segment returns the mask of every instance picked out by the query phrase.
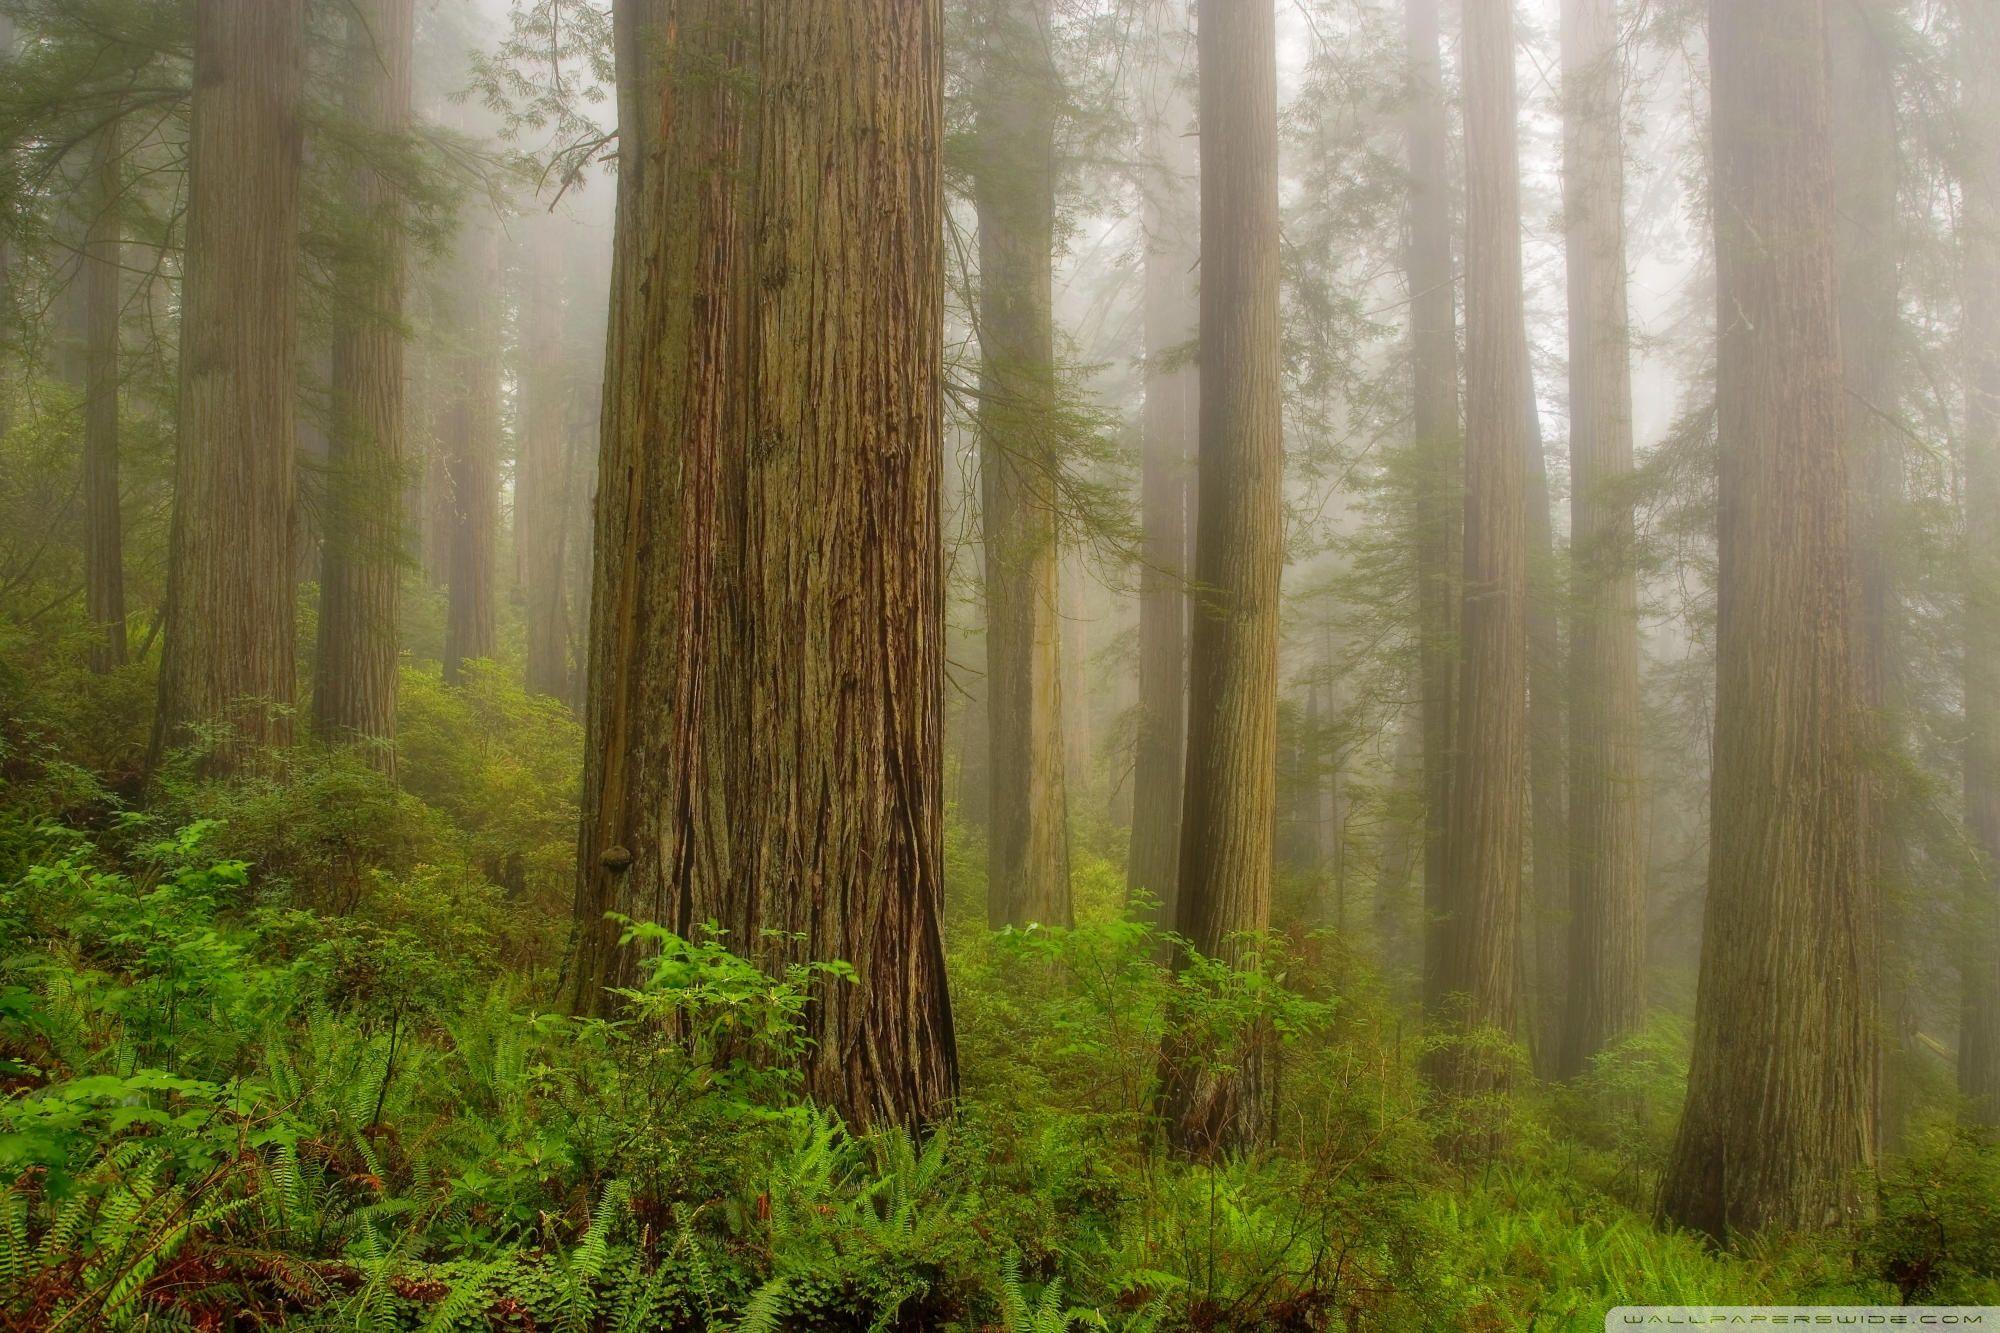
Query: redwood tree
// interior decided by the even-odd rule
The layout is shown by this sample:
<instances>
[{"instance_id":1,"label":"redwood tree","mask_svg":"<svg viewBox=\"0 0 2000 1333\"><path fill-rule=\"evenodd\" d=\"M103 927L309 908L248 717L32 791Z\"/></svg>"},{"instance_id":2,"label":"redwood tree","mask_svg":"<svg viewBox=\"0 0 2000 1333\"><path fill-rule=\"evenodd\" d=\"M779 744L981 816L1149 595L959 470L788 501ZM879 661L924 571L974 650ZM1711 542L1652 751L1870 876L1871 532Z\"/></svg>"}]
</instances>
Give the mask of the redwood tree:
<instances>
[{"instance_id":1,"label":"redwood tree","mask_svg":"<svg viewBox=\"0 0 2000 1333\"><path fill-rule=\"evenodd\" d=\"M1466 409L1463 579L1456 757L1447 852L1450 894L1445 921L1443 994L1452 1000L1448 1023L1464 1030L1491 1027L1512 1035L1520 1025L1522 802L1527 776L1526 476L1530 438L1529 370L1523 320L1513 9L1512 0L1466 0L1462 35L1466 176ZM1468 1047L1439 1059L1435 1071L1445 1087L1462 1092L1490 1085L1500 1072Z\"/></svg>"},{"instance_id":2,"label":"redwood tree","mask_svg":"<svg viewBox=\"0 0 2000 1333\"><path fill-rule=\"evenodd\" d=\"M1054 165L1059 86L1048 44L1050 16L1045 0L981 0L977 13L980 54L973 189L979 224L978 330L980 343L978 422L985 573L989 755L988 914L990 925L1069 924L1071 915L1061 680L1060 554L1055 519L1060 427L1053 325Z\"/></svg>"},{"instance_id":3,"label":"redwood tree","mask_svg":"<svg viewBox=\"0 0 2000 1333\"><path fill-rule=\"evenodd\" d=\"M1865 869L1851 636L1855 601L1848 541L1845 405L1835 288L1834 214L1825 0L1718 1L1709 16L1718 317L1717 408L1719 451L1717 687L1708 892L1686 1109L1661 1183L1660 1210L1665 1219L1720 1239L1768 1228L1821 1227L1858 1207L1858 1170L1872 1161L1877 1076L1874 902Z\"/></svg>"},{"instance_id":4,"label":"redwood tree","mask_svg":"<svg viewBox=\"0 0 2000 1333\"><path fill-rule=\"evenodd\" d=\"M1410 300L1414 462L1416 466L1414 515L1423 803L1424 999L1435 1007L1445 996L1445 923L1450 917L1451 894L1445 855L1454 759L1458 601L1462 474L1451 194L1448 182L1449 131L1442 87L1438 0L1405 0L1406 34L1411 80L1406 118L1409 190L1405 268Z\"/></svg>"},{"instance_id":5,"label":"redwood tree","mask_svg":"<svg viewBox=\"0 0 2000 1333\"><path fill-rule=\"evenodd\" d=\"M917 1124L938 1118L956 1089L956 1066L940 932L942 860L942 560L938 504L942 306L941 19L939 0L686 0L678 5L621 3L615 8L622 157L601 457L574 985L580 1007L600 1008L608 986L631 983L639 960L602 915L613 909L686 933L719 922L731 945L770 967L810 960L850 962L858 980L824 979L805 1015L804 1088L857 1123Z\"/></svg>"},{"instance_id":6,"label":"redwood tree","mask_svg":"<svg viewBox=\"0 0 2000 1333\"><path fill-rule=\"evenodd\" d=\"M2000 1125L2000 535L1992 519L2000 510L2000 91L1992 74L2000 54L2000 15L1978 0L1959 5L1963 54L1961 69L1967 149L1963 167L1964 207L1961 242L1965 395L1965 504L1969 575L1964 653L1966 733L1963 782L1967 831L1981 860L1972 899L1975 932L1964 954L1964 996L1959 1055L1959 1085L1972 1118L1986 1125Z\"/></svg>"},{"instance_id":7,"label":"redwood tree","mask_svg":"<svg viewBox=\"0 0 2000 1333\"><path fill-rule=\"evenodd\" d=\"M1244 934L1269 927L1275 813L1278 622L1283 561L1281 392L1275 15L1268 0L1233 0L1203 9L1197 35L1202 166L1200 188L1200 331L1196 578L1190 650L1189 719L1176 930L1201 954L1231 963L1241 960ZM1236 1052L1208 1052L1185 1034L1170 1033L1164 1052L1162 1106L1170 1139L1183 1152L1204 1156L1255 1142L1263 1132L1265 1095L1261 1033L1251 1032Z\"/></svg>"},{"instance_id":8,"label":"redwood tree","mask_svg":"<svg viewBox=\"0 0 2000 1333\"><path fill-rule=\"evenodd\" d=\"M444 465L446 535L445 552L447 599L443 673L447 683L460 683L465 661L492 657L496 649L495 592L500 479L499 470L501 375L498 329L499 239L497 221L489 216L469 217L460 236L453 291L447 297L456 349L447 369L447 403L438 434Z\"/></svg>"},{"instance_id":9,"label":"redwood tree","mask_svg":"<svg viewBox=\"0 0 2000 1333\"><path fill-rule=\"evenodd\" d=\"M1633 518L1629 488L1633 447L1625 234L1621 75L1614 0L1565 0L1562 19L1564 231L1568 294L1572 544L1571 548L1569 929L1565 1011L1557 1072L1566 1078L1582 1072L1592 1056L1639 1025L1644 1015L1644 900L1639 658Z\"/></svg>"},{"instance_id":10,"label":"redwood tree","mask_svg":"<svg viewBox=\"0 0 2000 1333\"><path fill-rule=\"evenodd\" d=\"M1188 521L1193 440L1198 414L1198 384L1191 346L1196 327L1194 191L1198 177L1191 108L1178 85L1185 33L1169 14L1179 7L1165 4L1154 9L1158 29L1149 80L1143 312L1147 372L1142 420L1141 485L1142 542L1139 596L1139 697L1127 885L1158 898L1162 922L1174 921L1186 728Z\"/></svg>"},{"instance_id":11,"label":"redwood tree","mask_svg":"<svg viewBox=\"0 0 2000 1333\"><path fill-rule=\"evenodd\" d=\"M83 480L86 610L91 628L90 663L93 670L104 673L126 664L127 635L122 556L123 533L119 457L119 337L121 297L121 156L119 127L114 120L99 132L91 155L87 228L80 281L84 287L85 358Z\"/></svg>"},{"instance_id":12,"label":"redwood tree","mask_svg":"<svg viewBox=\"0 0 2000 1333\"><path fill-rule=\"evenodd\" d=\"M405 549L403 490L406 470L402 209L398 188L380 172L364 164L355 166L346 186L356 233L340 260L333 329L330 428L328 436L328 500L322 520L321 606L318 627L313 717L316 734L332 742L367 741L372 762L393 774L399 643L398 607ZM415 0L357 0L348 15L346 71L348 111L357 128L382 137L401 134L410 122Z\"/></svg>"},{"instance_id":13,"label":"redwood tree","mask_svg":"<svg viewBox=\"0 0 2000 1333\"><path fill-rule=\"evenodd\" d=\"M254 747L289 742L295 687L293 552L296 284L300 190L303 0L195 0L194 69L180 342L180 415L165 622L153 754L192 740L194 727L225 727L204 762L216 772L238 765Z\"/></svg>"}]
</instances>

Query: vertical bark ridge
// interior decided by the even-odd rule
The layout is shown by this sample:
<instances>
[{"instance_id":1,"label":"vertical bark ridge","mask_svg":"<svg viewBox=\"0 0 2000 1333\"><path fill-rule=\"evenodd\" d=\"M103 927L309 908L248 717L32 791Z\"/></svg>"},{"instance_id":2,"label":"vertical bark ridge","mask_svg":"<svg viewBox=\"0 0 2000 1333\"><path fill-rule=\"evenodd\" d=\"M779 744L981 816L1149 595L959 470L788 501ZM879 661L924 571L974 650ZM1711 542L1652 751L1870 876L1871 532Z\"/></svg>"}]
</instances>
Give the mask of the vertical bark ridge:
<instances>
[{"instance_id":1,"label":"vertical bark ridge","mask_svg":"<svg viewBox=\"0 0 2000 1333\"><path fill-rule=\"evenodd\" d=\"M340 272L332 347L332 390L313 717L315 733L333 743L363 743L371 762L393 776L399 652L399 591L405 563L404 492L406 478L402 202L394 183L372 168L357 166L347 186L360 233ZM347 21L348 112L359 129L384 137L404 133L411 117L414 0L358 0Z\"/></svg>"},{"instance_id":2,"label":"vertical bark ridge","mask_svg":"<svg viewBox=\"0 0 2000 1333\"><path fill-rule=\"evenodd\" d=\"M213 726L225 729L205 749L205 767L216 772L237 766L259 747L289 743L296 686L293 535L296 285L301 172L302 0L197 0L194 12L194 81L180 350L180 410L164 646L152 750L154 760Z\"/></svg>"},{"instance_id":3,"label":"vertical bark ridge","mask_svg":"<svg viewBox=\"0 0 2000 1333\"><path fill-rule=\"evenodd\" d=\"M1871 1164L1876 1100L1875 918L1865 868L1851 638L1854 610L1845 456L1845 407L1836 297L1826 11L1824 0L1770 0L1750 6L1715 0L1709 18L1718 306L1718 594L1716 730L1708 891L1687 1102L1662 1183L1660 1209L1667 1220L1714 1237L1832 1224L1862 1207L1857 1169Z\"/></svg>"}]
</instances>

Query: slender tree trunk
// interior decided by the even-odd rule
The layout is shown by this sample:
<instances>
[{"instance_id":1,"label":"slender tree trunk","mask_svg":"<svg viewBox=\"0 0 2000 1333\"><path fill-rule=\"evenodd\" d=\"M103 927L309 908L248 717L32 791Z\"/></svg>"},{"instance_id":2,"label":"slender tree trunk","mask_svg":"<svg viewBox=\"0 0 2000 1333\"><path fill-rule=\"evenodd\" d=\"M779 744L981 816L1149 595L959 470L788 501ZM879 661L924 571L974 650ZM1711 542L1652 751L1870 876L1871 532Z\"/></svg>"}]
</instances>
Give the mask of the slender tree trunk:
<instances>
[{"instance_id":1,"label":"slender tree trunk","mask_svg":"<svg viewBox=\"0 0 2000 1333\"><path fill-rule=\"evenodd\" d=\"M405 552L404 493L407 451L403 330L404 266L401 199L392 181L364 165L348 181L349 202L361 233L339 276L341 291L334 313L327 502L325 506L313 724L318 736L333 743L366 742L371 763L393 775L399 652L399 592ZM357 125L383 137L402 134L411 120L414 0L358 0L348 19L346 70L349 111Z\"/></svg>"},{"instance_id":2,"label":"slender tree trunk","mask_svg":"<svg viewBox=\"0 0 2000 1333\"><path fill-rule=\"evenodd\" d=\"M1561 579L1556 567L1546 460L1539 407L1531 372L1522 390L1527 412L1524 529L1526 533L1529 589L1527 608L1530 898L1526 915L1532 966L1526 980L1533 993L1528 1015L1531 1055L1538 1074L1553 1075L1558 1060L1566 970L1566 923L1568 915L1569 823L1566 761L1565 666L1561 627Z\"/></svg>"},{"instance_id":3,"label":"slender tree trunk","mask_svg":"<svg viewBox=\"0 0 2000 1333\"><path fill-rule=\"evenodd\" d=\"M2000 1126L2000 536L1992 517L2000 512L2000 92L1991 73L2000 59L2000 15L1978 0L1967 0L1958 8L1964 48L1961 73L1969 147L1964 166L1961 254L1964 316L1965 472L1968 586L1964 664L1966 709L1964 793L1966 828L1981 860L1972 895L1973 932L1963 953L1965 972L1959 1058L1959 1088L1974 1123Z\"/></svg>"},{"instance_id":4,"label":"slender tree trunk","mask_svg":"<svg viewBox=\"0 0 2000 1333\"><path fill-rule=\"evenodd\" d=\"M101 131L93 148L89 216L81 279L85 295L86 359L82 496L86 522L85 553L86 612L91 626L90 666L101 674L124 666L127 660L127 631L123 575L119 448L119 340L122 272L120 207L122 159L118 126L114 121Z\"/></svg>"},{"instance_id":5,"label":"slender tree trunk","mask_svg":"<svg viewBox=\"0 0 2000 1333\"><path fill-rule=\"evenodd\" d=\"M1043 0L985 0L980 17L982 46L974 194L979 218L980 460L987 616L987 697L990 745L988 914L990 925L1068 924L1072 918L1060 678L1060 558L1055 519L1060 430L1053 329L1054 161L1058 84L1046 43L1049 19Z\"/></svg>"},{"instance_id":6,"label":"slender tree trunk","mask_svg":"<svg viewBox=\"0 0 2000 1333\"><path fill-rule=\"evenodd\" d=\"M936 0L686 0L616 7L623 162L602 452L581 873L578 1002L597 1008L607 985L630 982L637 961L601 918L611 908L688 933L709 920L764 965L844 959L858 980L824 980L805 1016L804 1089L858 1124L923 1124L943 1114L957 1084L940 930L942 860L940 422L942 249L940 8Z\"/></svg>"},{"instance_id":7,"label":"slender tree trunk","mask_svg":"<svg viewBox=\"0 0 2000 1333\"><path fill-rule=\"evenodd\" d=\"M1411 884L1412 868L1421 839L1421 791L1414 820L1394 806L1385 812L1377 850L1374 910L1378 960L1383 971L1393 979L1420 962L1411 928L1413 915L1407 897ZM1404 721L1397 742L1393 771L1393 790L1400 792L1418 787L1421 783L1423 731L1421 715Z\"/></svg>"},{"instance_id":8,"label":"slender tree trunk","mask_svg":"<svg viewBox=\"0 0 2000 1333\"><path fill-rule=\"evenodd\" d=\"M1204 9L1198 31L1199 111L1203 148L1201 181L1200 398L1195 597L1190 645L1190 703L1176 929L1204 956L1239 962L1244 933L1268 929L1275 817L1278 615L1283 562L1281 370L1279 343L1279 232L1274 8L1263 0L1229 0ZM1264 1132L1263 1032L1251 1032L1229 1054L1192 1049L1185 1034L1170 1035L1163 1057L1162 1104L1170 1140L1180 1152L1203 1157L1256 1143Z\"/></svg>"},{"instance_id":9,"label":"slender tree trunk","mask_svg":"<svg viewBox=\"0 0 2000 1333\"><path fill-rule=\"evenodd\" d=\"M443 674L447 683L460 684L465 661L492 657L496 649L495 594L499 516L500 360L495 296L499 280L498 227L492 219L481 216L468 222L460 241L459 290L453 295L459 344L450 374L450 400L441 434L449 498L447 605Z\"/></svg>"},{"instance_id":10,"label":"slender tree trunk","mask_svg":"<svg viewBox=\"0 0 2000 1333\"><path fill-rule=\"evenodd\" d=\"M164 645L152 756L195 739L195 729L220 724L229 730L206 749L204 768L226 772L259 747L290 742L296 688L293 530L296 300L295 280L301 177L302 0L197 0L194 11L194 78L181 328L181 392Z\"/></svg>"},{"instance_id":11,"label":"slender tree trunk","mask_svg":"<svg viewBox=\"0 0 2000 1333\"><path fill-rule=\"evenodd\" d=\"M1856 683L1864 720L1867 879L1876 885L1881 922L1883 1035L1900 1060L1914 1059L1917 1018L1907 926L1912 908L1902 893L1908 872L1896 814L1902 796L1896 776L1904 762L1900 674L1895 646L1900 611L1892 564L1904 469L1901 435L1892 418L1899 293L1896 234L1899 176L1896 93L1887 23L1895 21L1890 0L1842 0L1829 6L1829 34L1834 83L1831 125L1837 203L1840 331L1848 411L1847 457L1851 486L1853 542L1859 600L1854 642ZM1879 1126L1883 1145L1897 1142L1905 1098L1894 1094L1904 1078L1885 1081Z\"/></svg>"},{"instance_id":12,"label":"slender tree trunk","mask_svg":"<svg viewBox=\"0 0 2000 1333\"><path fill-rule=\"evenodd\" d=\"M1719 536L1716 718L1708 894L1687 1104L1660 1190L1663 1218L1719 1239L1762 1230L1827 1226L1860 1207L1857 1169L1871 1163L1877 1070L1873 901L1865 870L1851 640L1855 604L1848 536L1845 412L1836 302L1825 4L1822 0L1765 0L1757 5L1714 3L1709 21L1718 303Z\"/></svg>"},{"instance_id":13,"label":"slender tree trunk","mask_svg":"<svg viewBox=\"0 0 2000 1333\"><path fill-rule=\"evenodd\" d=\"M1522 799L1527 785L1527 576L1525 519L1530 410L1525 391L1529 378L1523 312L1512 0L1466 0L1462 34L1467 177L1466 340L1467 358L1463 587L1457 761L1453 782L1447 865L1454 899L1445 926L1449 1023L1463 1031L1489 1028L1516 1036L1521 1018ZM1449 1091L1469 1092L1494 1086L1504 1075L1473 1046L1445 1051L1432 1072Z\"/></svg>"},{"instance_id":14,"label":"slender tree trunk","mask_svg":"<svg viewBox=\"0 0 2000 1333\"><path fill-rule=\"evenodd\" d=\"M1645 1014L1645 939L1639 652L1632 500L1633 439L1623 205L1622 78L1614 0L1565 0L1562 24L1565 252L1568 287L1570 367L1571 546L1569 952L1565 1015L1557 1075L1572 1078L1603 1048L1640 1026Z\"/></svg>"},{"instance_id":15,"label":"slender tree trunk","mask_svg":"<svg viewBox=\"0 0 2000 1333\"><path fill-rule=\"evenodd\" d=\"M1418 607L1418 665L1422 735L1424 911L1423 994L1427 1005L1436 1008L1449 992L1445 926L1453 914L1455 894L1448 872L1446 848L1453 780L1458 648L1458 576L1461 557L1462 462L1450 187L1448 182L1449 134L1442 88L1438 0L1405 0L1411 83L1406 124L1410 179L1406 265L1410 310L1416 488L1414 521Z\"/></svg>"},{"instance_id":16,"label":"slender tree trunk","mask_svg":"<svg viewBox=\"0 0 2000 1333\"><path fill-rule=\"evenodd\" d=\"M1194 433L1198 415L1198 377L1191 354L1196 325L1194 192L1199 178L1191 110L1178 85L1186 39L1174 5L1162 5L1153 12L1160 29L1150 89L1148 155L1154 170L1144 195L1147 244L1142 298L1147 371L1142 420L1141 489L1142 542L1139 595L1139 699L1127 885L1159 900L1159 922L1170 927L1175 918L1186 726L1188 509Z\"/></svg>"},{"instance_id":17,"label":"slender tree trunk","mask_svg":"<svg viewBox=\"0 0 2000 1333\"><path fill-rule=\"evenodd\" d=\"M524 338L524 404L515 495L518 553L525 604L526 686L530 692L564 699L570 695L569 634L565 561L569 494L568 378L563 356L560 239L548 217L531 218L529 313Z\"/></svg>"}]
</instances>

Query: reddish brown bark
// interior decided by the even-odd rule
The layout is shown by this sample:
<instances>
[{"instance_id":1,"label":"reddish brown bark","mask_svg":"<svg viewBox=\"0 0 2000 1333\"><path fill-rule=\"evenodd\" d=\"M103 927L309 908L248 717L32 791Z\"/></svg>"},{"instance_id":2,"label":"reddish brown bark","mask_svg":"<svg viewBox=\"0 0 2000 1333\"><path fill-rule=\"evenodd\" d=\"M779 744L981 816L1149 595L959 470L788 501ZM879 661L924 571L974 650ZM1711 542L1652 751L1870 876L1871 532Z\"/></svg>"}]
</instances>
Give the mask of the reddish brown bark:
<instances>
[{"instance_id":1,"label":"reddish brown bark","mask_svg":"<svg viewBox=\"0 0 2000 1333\"><path fill-rule=\"evenodd\" d=\"M315 733L333 743L364 742L372 763L393 775L399 644L399 591L405 555L404 500L406 445L403 318L403 206L394 184L377 171L360 165L348 181L349 203L362 233L340 272L332 349L331 406L313 716ZM358 0L347 21L348 110L357 125L378 136L400 135L410 123L414 0Z\"/></svg>"},{"instance_id":2,"label":"reddish brown bark","mask_svg":"<svg viewBox=\"0 0 2000 1333\"><path fill-rule=\"evenodd\" d=\"M687 933L712 920L760 964L846 960L859 982L822 982L805 1018L804 1088L857 1124L922 1124L943 1115L957 1082L942 946L940 403L942 315L941 14L937 0L754 0L617 5L622 166L598 501L574 997L581 1008L601 1007L607 986L630 983L638 962L601 915L615 909Z\"/></svg>"},{"instance_id":3,"label":"reddish brown bark","mask_svg":"<svg viewBox=\"0 0 2000 1333\"><path fill-rule=\"evenodd\" d=\"M1243 938L1268 929L1276 811L1278 614L1283 557L1281 495L1283 452L1279 334L1279 257L1275 26L1272 6L1253 0L1204 8L1198 28L1199 112L1203 148L1201 180L1200 401L1194 606L1190 647L1189 714L1177 929L1202 955L1233 962L1243 958ZM1181 1152L1203 1156L1255 1144L1265 1131L1264 1033L1250 1032L1231 1053L1202 1050L1171 1034L1164 1049L1162 1106L1170 1140Z\"/></svg>"},{"instance_id":4,"label":"reddish brown bark","mask_svg":"<svg viewBox=\"0 0 2000 1333\"><path fill-rule=\"evenodd\" d=\"M194 11L194 73L181 330L180 418L163 653L153 745L154 758L214 726L224 729L206 748L205 765L214 772L237 766L257 747L290 742L296 688L293 533L296 289L300 187L303 0L197 0Z\"/></svg>"},{"instance_id":5,"label":"reddish brown bark","mask_svg":"<svg viewBox=\"0 0 2000 1333\"><path fill-rule=\"evenodd\" d=\"M1825 1227L1861 1207L1859 1170L1872 1162L1877 1071L1875 917L1864 852L1852 644L1855 604L1848 530L1845 405L1834 276L1835 223L1824 0L1768 0L1752 6L1717 0L1709 20L1718 304L1717 402L1719 451L1717 690L1708 896L1687 1103L1660 1189L1663 1218L1719 1239L1763 1230Z\"/></svg>"}]
</instances>

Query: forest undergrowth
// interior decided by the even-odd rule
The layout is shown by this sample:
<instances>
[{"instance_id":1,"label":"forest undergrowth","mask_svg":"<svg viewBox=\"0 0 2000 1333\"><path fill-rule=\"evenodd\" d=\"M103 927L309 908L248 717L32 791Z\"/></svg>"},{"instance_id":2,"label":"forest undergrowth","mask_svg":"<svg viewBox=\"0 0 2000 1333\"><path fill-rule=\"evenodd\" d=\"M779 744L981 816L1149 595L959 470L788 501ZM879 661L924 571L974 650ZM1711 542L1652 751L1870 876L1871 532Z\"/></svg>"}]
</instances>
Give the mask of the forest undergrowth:
<instances>
[{"instance_id":1,"label":"forest undergrowth","mask_svg":"<svg viewBox=\"0 0 2000 1333\"><path fill-rule=\"evenodd\" d=\"M843 1329L1594 1329L1623 1302L2000 1302L2000 1152L1957 1129L1942 1088L1874 1183L1875 1217L1854 1227L1726 1253L1652 1225L1652 1198L1686 1077L1685 1025L1663 1019L1604 1054L1577 1083L1444 1103L1416 1075L1424 1045L1401 978L1384 976L1335 930L1272 936L1253 969L1163 968L1164 940L1125 900L1116 847L1078 847L1076 929L986 932L977 831L954 821L947 846L951 985L965 1089L956 1114L924 1140L849 1133L782 1072L815 987L853 984L838 964L767 977L712 934L685 940L640 922L654 961L614 1020L560 1013L580 740L567 712L484 668L452 691L424 670L405 671L398 786L353 754L299 748L228 784L197 782L184 762L141 791L145 668L95 678L24 642L0 654L0 1302L4 1328ZM1172 1160L1148 1111L1169 1011L1225 1049L1246 1024L1267 1024L1278 1040L1269 1148L1213 1167Z\"/></svg>"}]
</instances>

